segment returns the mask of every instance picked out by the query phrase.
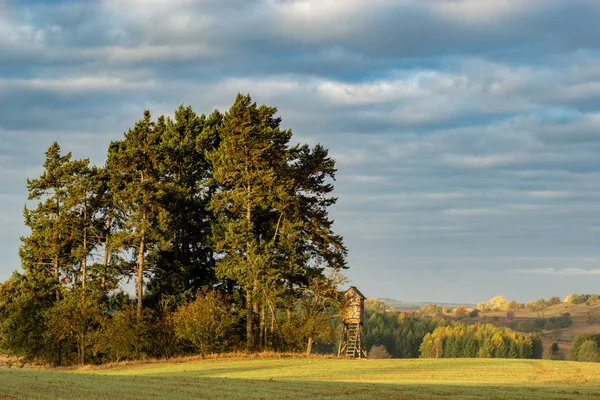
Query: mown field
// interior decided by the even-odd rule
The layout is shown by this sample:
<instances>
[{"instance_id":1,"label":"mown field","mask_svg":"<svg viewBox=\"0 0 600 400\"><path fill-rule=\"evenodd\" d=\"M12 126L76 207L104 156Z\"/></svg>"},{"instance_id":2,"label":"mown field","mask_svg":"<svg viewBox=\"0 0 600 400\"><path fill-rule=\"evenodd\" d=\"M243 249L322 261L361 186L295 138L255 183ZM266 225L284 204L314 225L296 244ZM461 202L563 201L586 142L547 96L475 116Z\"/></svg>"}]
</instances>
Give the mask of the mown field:
<instances>
[{"instance_id":1,"label":"mown field","mask_svg":"<svg viewBox=\"0 0 600 400\"><path fill-rule=\"evenodd\" d=\"M215 359L178 363L163 363L113 367L108 369L62 370L0 368L0 399L181 399L185 398L206 399L430 399L442 398L463 399L569 399L600 398L600 364L535 360L472 359L355 360L282 358L278 359Z\"/></svg>"}]
</instances>

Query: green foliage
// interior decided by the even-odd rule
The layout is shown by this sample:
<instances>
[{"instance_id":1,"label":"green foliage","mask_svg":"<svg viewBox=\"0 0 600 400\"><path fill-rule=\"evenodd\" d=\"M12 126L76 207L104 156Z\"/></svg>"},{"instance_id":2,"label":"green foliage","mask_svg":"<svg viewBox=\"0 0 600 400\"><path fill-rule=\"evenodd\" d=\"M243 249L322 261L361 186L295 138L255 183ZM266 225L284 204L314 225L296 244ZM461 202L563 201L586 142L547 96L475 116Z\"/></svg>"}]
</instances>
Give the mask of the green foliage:
<instances>
[{"instance_id":1,"label":"green foliage","mask_svg":"<svg viewBox=\"0 0 600 400\"><path fill-rule=\"evenodd\" d=\"M374 346L383 345L390 353L393 358L415 358L419 357L419 347L425 335L433 331L436 327L446 325L447 321L433 320L411 316L407 316L403 312L399 315L391 313L382 313L372 310L367 310L366 314L365 331L365 337L367 346ZM404 315L401 319L400 315Z\"/></svg>"},{"instance_id":2,"label":"green foliage","mask_svg":"<svg viewBox=\"0 0 600 400\"><path fill-rule=\"evenodd\" d=\"M325 268L339 269L345 266L346 249L340 236L332 233L332 223L327 214L327 208L337 200L329 195L334 187L326 181L335 177L335 163L320 144L312 149L306 145L290 147L291 130L280 130L281 119L275 116L277 108L253 104L249 95L238 95L234 103L225 115L219 132L221 137L219 147L207 154L213 169L212 182L219 187L210 200L210 209L215 217L212 227L212 242L218 257L215 269L218 279L234 281L245 291L247 349L251 349L258 345L255 318L259 308L272 307L276 299L294 294L294 289L303 289L309 281L322 274Z\"/></svg>"},{"instance_id":3,"label":"green foliage","mask_svg":"<svg viewBox=\"0 0 600 400\"><path fill-rule=\"evenodd\" d=\"M342 307L342 302L338 287L346 282L345 276L335 272L329 276L320 276L316 277L311 281L306 289L302 292L299 303L298 315L299 331L302 337L307 344L306 351L307 355L311 354L313 343L331 344L334 339L334 333L332 320L339 315L339 311Z\"/></svg>"},{"instance_id":4,"label":"green foliage","mask_svg":"<svg viewBox=\"0 0 600 400\"><path fill-rule=\"evenodd\" d=\"M595 342L596 346L600 348L600 333L592 334L585 333L575 337L572 343L572 358L577 361L584 361L580 359L580 353L583 343L590 341ZM590 345L587 345L588 348L591 348Z\"/></svg>"},{"instance_id":5,"label":"green foliage","mask_svg":"<svg viewBox=\"0 0 600 400\"><path fill-rule=\"evenodd\" d=\"M205 155L217 147L220 139L218 131L222 124L223 116L217 111L208 116L196 114L191 107L180 106L175 112L173 119L160 117L157 130L159 151L157 155L157 169L166 194L162 199L162 206L165 211L165 235L169 242L169 246L162 249L153 268L154 272L148 285L149 296L152 302L157 303L161 296L175 296L174 301L179 304L205 284L215 282L214 265L209 238L210 233L211 217L207 207L215 188L211 184L211 167Z\"/></svg>"},{"instance_id":6,"label":"green foliage","mask_svg":"<svg viewBox=\"0 0 600 400\"><path fill-rule=\"evenodd\" d=\"M496 327L490 324L477 324L473 325L455 324L456 325L436 328L431 334L426 334L420 347L421 358L541 358L541 340L535 336L523 336L509 329Z\"/></svg>"},{"instance_id":7,"label":"green foliage","mask_svg":"<svg viewBox=\"0 0 600 400\"><path fill-rule=\"evenodd\" d=\"M599 298L597 294L579 294L575 293L566 297L564 301L565 303L580 304L587 303L585 302L591 301L595 301Z\"/></svg>"},{"instance_id":8,"label":"green foliage","mask_svg":"<svg viewBox=\"0 0 600 400\"><path fill-rule=\"evenodd\" d=\"M91 167L87 159L75 160L70 153L64 155L56 142L45 152L44 171L39 177L27 181L28 199L36 204L24 208L24 220L31 233L23 238L19 253L24 271L3 283L0 293L0 348L10 355L22 361L67 365L157 357L237 348L244 337L237 322L245 322L248 348L288 350L333 342L336 333L332 317L339 314L339 280L331 277L345 267L346 248L340 235L335 234L327 209L337 201L332 195L336 163L322 146L290 145L291 130L281 130L276 108L254 104L248 95L238 95L227 114L198 115L189 107L180 106L171 117L152 118L148 110L120 140L110 143L104 168ZM121 286L133 278L136 284L135 308ZM226 301L206 288L215 288L226 295Z\"/></svg>"},{"instance_id":9,"label":"green foliage","mask_svg":"<svg viewBox=\"0 0 600 400\"><path fill-rule=\"evenodd\" d=\"M139 358L142 353L148 348L148 339L150 315L150 310L144 310L141 321L137 317L137 311L135 305L125 305L121 311L105 316L101 323L95 348L96 355L102 360L114 362Z\"/></svg>"},{"instance_id":10,"label":"green foliage","mask_svg":"<svg viewBox=\"0 0 600 400\"><path fill-rule=\"evenodd\" d=\"M580 347L578 353L578 361L587 362L600 362L600 348L595 340L588 339L583 342Z\"/></svg>"},{"instance_id":11,"label":"green foliage","mask_svg":"<svg viewBox=\"0 0 600 400\"><path fill-rule=\"evenodd\" d=\"M78 202L73 200L74 193L77 193L80 181L85 179L87 168L88 160L71 160L72 154L61 155L60 147L55 141L45 153L44 172L38 179L27 179L28 200L37 202L35 209L24 208L25 225L30 228L31 232L29 236L21 238L22 244L19 253L23 267L27 273L38 274L43 274L54 279L56 284L64 280L73 282L80 277L75 274L79 268L81 260L87 255L87 249L80 248L81 238L81 216L78 209ZM57 287L56 300L61 296Z\"/></svg>"},{"instance_id":12,"label":"green foliage","mask_svg":"<svg viewBox=\"0 0 600 400\"><path fill-rule=\"evenodd\" d=\"M511 321L508 325L509 328L523 332L534 332L542 330L546 330L567 328L572 326L573 324L572 318L569 316L556 316L558 317L541 318L530 320L515 320Z\"/></svg>"},{"instance_id":13,"label":"green foliage","mask_svg":"<svg viewBox=\"0 0 600 400\"><path fill-rule=\"evenodd\" d=\"M561 303L561 301L559 297L555 296L552 297L547 300L547 305L550 306L556 305Z\"/></svg>"},{"instance_id":14,"label":"green foliage","mask_svg":"<svg viewBox=\"0 0 600 400\"><path fill-rule=\"evenodd\" d=\"M46 332L46 311L52 307L55 291L55 283L53 279L45 274L32 272L24 275L14 272L10 279L0 285L0 303L1 339L0 344L3 350L9 355L14 356L27 362L36 361L59 364L58 355L52 345L44 340Z\"/></svg>"},{"instance_id":15,"label":"green foliage","mask_svg":"<svg viewBox=\"0 0 600 400\"><path fill-rule=\"evenodd\" d=\"M178 338L190 342L202 355L222 351L226 348L230 340L229 336L232 328L237 322L230 310L227 302L224 297L214 290L200 292L197 296L196 299L189 303L181 305L173 315L173 321L175 333Z\"/></svg>"},{"instance_id":16,"label":"green foliage","mask_svg":"<svg viewBox=\"0 0 600 400\"><path fill-rule=\"evenodd\" d=\"M44 341L61 349L62 362L67 364L78 363L84 365L85 361L92 351L94 333L99 326L102 313L99 304L99 298L86 293L81 288L67 293L48 310L45 316L47 329L44 333Z\"/></svg>"}]
</instances>

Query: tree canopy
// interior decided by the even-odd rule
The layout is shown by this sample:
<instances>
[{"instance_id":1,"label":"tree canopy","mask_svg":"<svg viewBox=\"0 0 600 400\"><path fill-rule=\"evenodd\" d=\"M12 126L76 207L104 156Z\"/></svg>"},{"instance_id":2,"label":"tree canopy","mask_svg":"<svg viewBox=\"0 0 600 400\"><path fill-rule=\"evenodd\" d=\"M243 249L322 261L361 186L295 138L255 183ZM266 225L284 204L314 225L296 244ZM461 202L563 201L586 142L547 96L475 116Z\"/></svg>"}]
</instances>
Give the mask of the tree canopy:
<instances>
[{"instance_id":1,"label":"tree canopy","mask_svg":"<svg viewBox=\"0 0 600 400\"><path fill-rule=\"evenodd\" d=\"M228 111L198 114L190 107L180 106L172 115L153 119L150 110L107 149L106 164L92 167L87 159L74 159L71 153L63 154L57 142L47 150L42 176L26 181L30 200L23 213L30 234L24 238L19 252L24 270L1 285L11 298L0 301L1 347L18 357L61 365L157 355L222 349L205 342L194 333L196 325L212 335L228 333L227 346L253 350L298 348L303 340L332 340L330 335L319 335L314 329L304 335L293 335L288 327L311 321L325 326L337 303L339 276L332 272L345 269L347 251L327 212L337 199L332 196L336 170L334 161L322 145L291 144L292 130L283 129L275 107L255 104L249 95L239 94ZM201 319L202 312L217 307L222 316L218 320ZM319 304L318 310L306 313L305 304ZM132 279L135 284L134 294L125 289ZM334 290L318 291L314 287L327 287Z\"/></svg>"}]
</instances>

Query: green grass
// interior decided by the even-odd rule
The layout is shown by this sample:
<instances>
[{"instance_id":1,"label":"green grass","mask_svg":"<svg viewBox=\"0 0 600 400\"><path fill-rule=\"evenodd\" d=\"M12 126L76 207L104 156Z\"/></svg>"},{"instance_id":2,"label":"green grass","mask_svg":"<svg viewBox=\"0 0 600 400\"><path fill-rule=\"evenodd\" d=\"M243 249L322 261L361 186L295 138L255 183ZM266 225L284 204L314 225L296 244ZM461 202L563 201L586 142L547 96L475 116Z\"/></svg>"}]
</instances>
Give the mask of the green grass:
<instances>
[{"instance_id":1,"label":"green grass","mask_svg":"<svg viewBox=\"0 0 600 400\"><path fill-rule=\"evenodd\" d=\"M600 398L600 364L534 360L470 359L412 360L343 360L315 358L311 359L284 358L280 359L214 359L181 363L160 363L91 370L0 369L0 399L126 399L170 398L175 399L368 399L568 399Z\"/></svg>"}]
</instances>

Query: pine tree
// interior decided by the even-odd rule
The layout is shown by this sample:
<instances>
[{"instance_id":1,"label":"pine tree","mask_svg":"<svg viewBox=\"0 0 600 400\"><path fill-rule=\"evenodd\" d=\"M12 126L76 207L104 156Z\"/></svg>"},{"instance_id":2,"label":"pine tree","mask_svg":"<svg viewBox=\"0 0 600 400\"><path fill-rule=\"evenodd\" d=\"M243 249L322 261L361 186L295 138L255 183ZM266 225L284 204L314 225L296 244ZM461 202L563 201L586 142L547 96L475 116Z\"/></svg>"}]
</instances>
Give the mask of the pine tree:
<instances>
[{"instance_id":1,"label":"pine tree","mask_svg":"<svg viewBox=\"0 0 600 400\"><path fill-rule=\"evenodd\" d=\"M31 209L24 207L25 225L31 229L30 236L21 238L22 244L19 253L24 269L28 272L37 272L42 271L53 277L56 287L56 301L60 300L60 291L61 278L67 281L73 272L74 264L77 262L72 250L77 246L78 224L78 218L71 205L70 193L85 170L89 160L71 160L71 153L61 156L60 147L55 141L46 152L46 157L43 174L38 179L27 179L28 200L38 200L37 208Z\"/></svg>"},{"instance_id":2,"label":"pine tree","mask_svg":"<svg viewBox=\"0 0 600 400\"><path fill-rule=\"evenodd\" d=\"M280 120L274 117L277 109L264 106L258 107L251 99L249 95L238 95L234 103L224 118L219 148L207 155L213 166L213 179L222 189L213 195L210 205L215 217L213 236L214 249L221 255L216 264L216 272L220 278L234 280L244 289L246 301L246 335L248 349L255 347L254 317L258 310L258 304L252 304L260 291L260 278L273 275L271 254L266 251L271 234L260 221L260 217L271 211L278 202L280 196L284 195L289 184L276 173L287 161L287 145L292 133L288 130L284 131L279 129Z\"/></svg>"},{"instance_id":3,"label":"pine tree","mask_svg":"<svg viewBox=\"0 0 600 400\"><path fill-rule=\"evenodd\" d=\"M159 118L156 128L157 134L160 133L159 141L158 166L160 175L165 187L164 207L167 212L167 233L170 244L169 249L160 253L153 278L147 287L156 300L161 295L172 296L176 294L189 296L191 292L214 280L214 265L212 249L209 242L210 234L210 213L207 209L212 191L209 182L211 171L205 153L217 147L218 136L214 136L214 129L221 125L222 117L217 111L207 118L203 115L199 116L189 107L180 106L175 112L174 118Z\"/></svg>"},{"instance_id":4,"label":"pine tree","mask_svg":"<svg viewBox=\"0 0 600 400\"><path fill-rule=\"evenodd\" d=\"M155 123L151 121L150 111L145 111L143 119L137 122L134 127L126 133L124 140L111 143L109 150L107 165L110 177L110 189L112 193L114 207L121 216L120 221L121 229L113 235L113 239L123 250L131 250L136 256L135 276L136 280L137 308L136 312L138 323L142 321L142 304L144 292L144 273L148 271L147 257L150 253L155 254L158 249L166 246L164 229L165 221L165 212L162 206L164 195L164 185L160 178L158 167L159 134L155 131Z\"/></svg>"}]
</instances>

